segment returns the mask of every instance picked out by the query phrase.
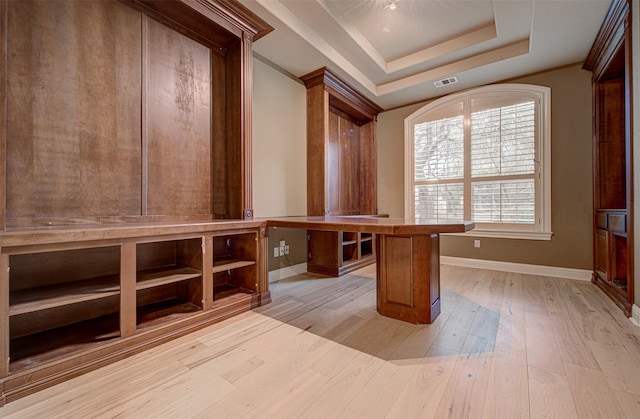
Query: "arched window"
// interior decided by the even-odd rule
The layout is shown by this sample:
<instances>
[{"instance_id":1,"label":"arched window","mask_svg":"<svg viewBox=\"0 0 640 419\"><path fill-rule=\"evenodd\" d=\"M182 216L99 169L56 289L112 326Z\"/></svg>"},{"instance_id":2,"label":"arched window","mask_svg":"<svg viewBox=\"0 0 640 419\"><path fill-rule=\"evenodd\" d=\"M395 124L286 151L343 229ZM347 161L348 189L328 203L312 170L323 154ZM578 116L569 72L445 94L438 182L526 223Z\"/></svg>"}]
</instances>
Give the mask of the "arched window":
<instances>
[{"instance_id":1,"label":"arched window","mask_svg":"<svg viewBox=\"0 0 640 419\"><path fill-rule=\"evenodd\" d=\"M405 218L474 220L477 228L469 234L493 237L524 238L546 240L551 238L550 169L550 88L523 84L501 84L486 86L440 98L426 105L405 119Z\"/></svg>"}]
</instances>

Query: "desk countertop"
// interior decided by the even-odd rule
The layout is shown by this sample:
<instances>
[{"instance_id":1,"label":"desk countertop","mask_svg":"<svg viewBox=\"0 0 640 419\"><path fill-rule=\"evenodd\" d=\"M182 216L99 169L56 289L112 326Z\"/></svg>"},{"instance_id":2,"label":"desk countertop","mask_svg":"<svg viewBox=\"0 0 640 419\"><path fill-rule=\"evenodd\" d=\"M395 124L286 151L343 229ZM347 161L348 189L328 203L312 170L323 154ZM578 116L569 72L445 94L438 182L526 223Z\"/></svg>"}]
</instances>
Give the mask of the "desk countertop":
<instances>
[{"instance_id":1,"label":"desk countertop","mask_svg":"<svg viewBox=\"0 0 640 419\"><path fill-rule=\"evenodd\" d=\"M300 228L314 230L337 231L352 231L394 235L414 235L448 233L459 233L468 231L476 227L473 221L423 220L415 220L399 218L392 218L345 216L300 216L298 217L279 217L266 219L268 227L277 227Z\"/></svg>"}]
</instances>

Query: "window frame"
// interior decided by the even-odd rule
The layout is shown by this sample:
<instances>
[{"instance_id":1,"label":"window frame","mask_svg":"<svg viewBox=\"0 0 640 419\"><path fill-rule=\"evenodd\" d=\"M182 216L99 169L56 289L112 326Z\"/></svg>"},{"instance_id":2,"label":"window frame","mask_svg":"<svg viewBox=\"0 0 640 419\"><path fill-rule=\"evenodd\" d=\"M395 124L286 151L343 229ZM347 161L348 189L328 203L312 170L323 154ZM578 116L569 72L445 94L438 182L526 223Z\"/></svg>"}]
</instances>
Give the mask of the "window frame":
<instances>
[{"instance_id":1,"label":"window frame","mask_svg":"<svg viewBox=\"0 0 640 419\"><path fill-rule=\"evenodd\" d=\"M404 119L404 128L405 174L404 178L405 194L405 219L415 219L415 165L414 142L414 125L424 121L429 112L436 111L444 106L457 102L463 102L463 111L465 134L465 153L469 152L467 144L470 116L468 108L471 99L501 95L523 94L532 97L536 103L536 156L537 160L535 179L535 209L538 222L533 224L510 224L476 223L476 228L464 234L470 236L539 240L550 240L552 236L551 223L551 91L549 87L527 84L518 84L511 83L484 86L446 96L435 100L423 106ZM470 165L465 163L464 183L471 183ZM470 197L470 192L465 191L465 207L472 206L467 201ZM466 153L465 162L469 159Z\"/></svg>"}]
</instances>

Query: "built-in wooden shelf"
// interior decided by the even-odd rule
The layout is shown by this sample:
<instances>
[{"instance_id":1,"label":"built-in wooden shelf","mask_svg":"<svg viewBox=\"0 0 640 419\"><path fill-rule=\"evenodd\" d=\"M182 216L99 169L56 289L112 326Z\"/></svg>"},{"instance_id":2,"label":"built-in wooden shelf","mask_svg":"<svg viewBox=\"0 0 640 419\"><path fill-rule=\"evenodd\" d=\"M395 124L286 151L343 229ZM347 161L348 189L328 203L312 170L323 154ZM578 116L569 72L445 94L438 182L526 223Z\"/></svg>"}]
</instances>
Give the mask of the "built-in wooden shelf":
<instances>
[{"instance_id":1,"label":"built-in wooden shelf","mask_svg":"<svg viewBox=\"0 0 640 419\"><path fill-rule=\"evenodd\" d=\"M1 85L20 86L0 108L0 118L13 121L0 127L4 152L0 156L3 195L0 212L0 405L101 367L270 301L267 272L262 253L266 247L266 221L253 220L251 147L252 43L274 29L236 0L201 0L61 2L52 8L36 0L2 3L4 22L0 27L0 56L12 55L12 66L0 65ZM56 126L48 135L31 136L37 127L48 126L53 120ZM89 50L83 40L97 37L106 41ZM213 294L220 282L236 287ZM185 96L203 106L183 106ZM69 56L85 56L81 62L69 61ZM51 32L65 32L63 37L49 37ZM77 173L89 173L79 183ZM187 71L195 65L197 74Z\"/></svg>"},{"instance_id":2,"label":"built-in wooden shelf","mask_svg":"<svg viewBox=\"0 0 640 419\"><path fill-rule=\"evenodd\" d=\"M213 274L223 272L229 270L241 268L243 267L255 265L255 261L249 260L239 260L234 258L228 257L230 258L224 258L214 261Z\"/></svg>"},{"instance_id":3,"label":"built-in wooden shelf","mask_svg":"<svg viewBox=\"0 0 640 419\"><path fill-rule=\"evenodd\" d=\"M631 316L634 303L634 248L633 159L634 151L632 119L633 107L632 81L634 77L632 63L631 0L613 0L608 13L585 61L583 68L592 72L593 136L593 206L594 210L593 227L593 254L594 266L592 279L623 311L627 316Z\"/></svg>"},{"instance_id":4,"label":"built-in wooden shelf","mask_svg":"<svg viewBox=\"0 0 640 419\"><path fill-rule=\"evenodd\" d=\"M163 301L143 306L137 308L137 330L141 331L164 324L174 322L183 318L187 318L192 314L203 310L202 308L192 303L176 298Z\"/></svg>"},{"instance_id":5,"label":"built-in wooden shelf","mask_svg":"<svg viewBox=\"0 0 640 419\"><path fill-rule=\"evenodd\" d=\"M14 292L10 294L10 300L9 315L14 316L64 306L71 304L89 301L107 297L119 294L119 276L107 276L100 278L76 281L54 285L28 289Z\"/></svg>"},{"instance_id":6,"label":"built-in wooden shelf","mask_svg":"<svg viewBox=\"0 0 640 419\"><path fill-rule=\"evenodd\" d=\"M144 271L138 273L138 280L136 284L136 290L142 290L169 284L183 281L200 277L202 276L202 272L196 269L185 267L176 267L172 268L161 268Z\"/></svg>"}]
</instances>

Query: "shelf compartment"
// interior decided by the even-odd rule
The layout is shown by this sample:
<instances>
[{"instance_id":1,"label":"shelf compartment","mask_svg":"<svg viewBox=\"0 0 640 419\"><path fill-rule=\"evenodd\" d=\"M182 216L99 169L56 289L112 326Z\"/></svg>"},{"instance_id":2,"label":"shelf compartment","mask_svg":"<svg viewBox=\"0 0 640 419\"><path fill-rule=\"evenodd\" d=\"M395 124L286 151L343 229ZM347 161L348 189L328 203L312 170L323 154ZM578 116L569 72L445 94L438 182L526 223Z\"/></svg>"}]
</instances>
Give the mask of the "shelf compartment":
<instances>
[{"instance_id":1,"label":"shelf compartment","mask_svg":"<svg viewBox=\"0 0 640 419\"><path fill-rule=\"evenodd\" d=\"M140 330L175 321L176 319L203 309L203 243L202 238L189 239L142 243L136 244L136 266L137 270L136 293L136 330Z\"/></svg>"},{"instance_id":2,"label":"shelf compartment","mask_svg":"<svg viewBox=\"0 0 640 419\"><path fill-rule=\"evenodd\" d=\"M610 259L611 273L610 277L613 289L621 295L626 296L628 288L627 283L628 274L627 269L628 264L627 261L627 238L626 236L613 233L610 236L611 255Z\"/></svg>"},{"instance_id":3,"label":"shelf compartment","mask_svg":"<svg viewBox=\"0 0 640 419\"><path fill-rule=\"evenodd\" d=\"M187 317L202 310L200 306L178 298L173 298L142 306L137 308L138 331L149 329L169 322L173 322Z\"/></svg>"},{"instance_id":4,"label":"shelf compartment","mask_svg":"<svg viewBox=\"0 0 640 419\"><path fill-rule=\"evenodd\" d=\"M342 232L342 241L343 245L357 243L358 237L358 233L354 232Z\"/></svg>"},{"instance_id":5,"label":"shelf compartment","mask_svg":"<svg viewBox=\"0 0 640 419\"><path fill-rule=\"evenodd\" d=\"M215 307L257 292L258 288L257 280L258 276L257 265L257 233L249 232L213 237L214 250L213 259L213 307Z\"/></svg>"},{"instance_id":6,"label":"shelf compartment","mask_svg":"<svg viewBox=\"0 0 640 419\"><path fill-rule=\"evenodd\" d=\"M360 241L363 242L371 241L373 240L373 236L372 233L361 233Z\"/></svg>"},{"instance_id":7,"label":"shelf compartment","mask_svg":"<svg viewBox=\"0 0 640 419\"><path fill-rule=\"evenodd\" d=\"M28 289L14 292L10 294L10 300L9 315L14 316L63 306L118 295L120 290L119 281L119 276L109 276L89 280L75 281L73 282Z\"/></svg>"},{"instance_id":8,"label":"shelf compartment","mask_svg":"<svg viewBox=\"0 0 640 419\"><path fill-rule=\"evenodd\" d=\"M360 248L360 254L361 258L372 256L374 252L373 251L373 236L370 234L361 233Z\"/></svg>"},{"instance_id":9,"label":"shelf compartment","mask_svg":"<svg viewBox=\"0 0 640 419\"><path fill-rule=\"evenodd\" d=\"M57 330L62 327L101 317L118 311L120 288L120 246L108 246L103 247L9 255L9 336L12 340L42 333L48 330Z\"/></svg>"},{"instance_id":10,"label":"shelf compartment","mask_svg":"<svg viewBox=\"0 0 640 419\"><path fill-rule=\"evenodd\" d=\"M11 362L9 368L12 374L45 363L102 345L106 342L119 338L119 316L115 313L77 322L64 326L18 337L12 337L10 341L10 358Z\"/></svg>"},{"instance_id":11,"label":"shelf compartment","mask_svg":"<svg viewBox=\"0 0 640 419\"><path fill-rule=\"evenodd\" d=\"M347 262L359 259L357 242L354 243L346 245L343 244L342 255L343 253L343 262Z\"/></svg>"},{"instance_id":12,"label":"shelf compartment","mask_svg":"<svg viewBox=\"0 0 640 419\"><path fill-rule=\"evenodd\" d=\"M254 294L256 292L249 289L238 287L228 284L221 284L214 287L214 301L228 300L239 294L248 295Z\"/></svg>"}]
</instances>

